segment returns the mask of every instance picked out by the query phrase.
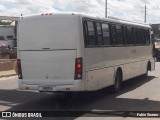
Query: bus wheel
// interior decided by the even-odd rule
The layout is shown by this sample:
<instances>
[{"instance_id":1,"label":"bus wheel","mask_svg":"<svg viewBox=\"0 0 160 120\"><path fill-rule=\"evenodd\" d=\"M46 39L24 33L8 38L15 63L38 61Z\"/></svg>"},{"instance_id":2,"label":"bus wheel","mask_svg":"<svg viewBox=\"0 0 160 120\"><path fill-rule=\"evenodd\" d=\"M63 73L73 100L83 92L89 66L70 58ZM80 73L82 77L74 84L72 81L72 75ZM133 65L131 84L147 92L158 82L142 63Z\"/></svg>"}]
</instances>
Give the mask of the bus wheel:
<instances>
[{"instance_id":1,"label":"bus wheel","mask_svg":"<svg viewBox=\"0 0 160 120\"><path fill-rule=\"evenodd\" d=\"M116 93L120 91L122 82L122 74L119 69L116 73L114 86L113 87L113 92Z\"/></svg>"}]
</instances>

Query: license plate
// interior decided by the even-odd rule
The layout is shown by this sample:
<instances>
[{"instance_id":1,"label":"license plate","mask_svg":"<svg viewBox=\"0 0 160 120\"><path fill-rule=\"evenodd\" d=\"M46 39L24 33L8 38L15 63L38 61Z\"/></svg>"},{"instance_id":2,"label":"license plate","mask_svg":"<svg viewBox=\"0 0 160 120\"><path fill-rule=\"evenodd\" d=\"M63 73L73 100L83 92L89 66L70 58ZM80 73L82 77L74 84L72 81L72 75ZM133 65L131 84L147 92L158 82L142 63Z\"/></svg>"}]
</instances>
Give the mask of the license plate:
<instances>
[{"instance_id":1,"label":"license plate","mask_svg":"<svg viewBox=\"0 0 160 120\"><path fill-rule=\"evenodd\" d=\"M44 86L43 88L42 86L42 91L53 91L53 87Z\"/></svg>"}]
</instances>

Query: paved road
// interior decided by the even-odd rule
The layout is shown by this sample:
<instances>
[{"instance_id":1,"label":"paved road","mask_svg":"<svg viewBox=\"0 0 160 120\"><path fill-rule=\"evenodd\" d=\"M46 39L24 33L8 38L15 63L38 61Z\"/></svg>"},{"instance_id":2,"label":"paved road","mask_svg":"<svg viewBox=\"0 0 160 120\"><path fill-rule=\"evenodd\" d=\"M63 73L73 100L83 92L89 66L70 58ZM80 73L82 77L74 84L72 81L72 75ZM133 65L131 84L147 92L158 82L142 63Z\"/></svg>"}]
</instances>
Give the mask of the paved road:
<instances>
[{"instance_id":1,"label":"paved road","mask_svg":"<svg viewBox=\"0 0 160 120\"><path fill-rule=\"evenodd\" d=\"M103 110L126 111L160 111L160 63L156 63L156 71L149 73L149 77L145 79L140 78L136 78L125 82L123 88L120 93L114 94L110 92L109 88L96 92L92 93L86 93L78 94L78 96L71 99L63 98L65 99L59 99L59 94L47 94L30 91L22 91L18 90L18 88L17 77L3 78L0 79L0 111L30 111L28 110L37 111L44 111L63 110L67 110L65 111L72 110L88 111L99 110ZM83 119L85 118L80 118L80 116L86 116L91 114L81 114L81 115L71 118L79 120ZM107 117L102 119L106 119L117 120L120 118L115 117L111 118ZM99 117L104 115L96 113L93 114L92 112L92 116L97 116ZM93 118L88 118L89 120ZM113 114L116 116L116 113ZM131 119L133 118L128 118Z\"/></svg>"}]
</instances>

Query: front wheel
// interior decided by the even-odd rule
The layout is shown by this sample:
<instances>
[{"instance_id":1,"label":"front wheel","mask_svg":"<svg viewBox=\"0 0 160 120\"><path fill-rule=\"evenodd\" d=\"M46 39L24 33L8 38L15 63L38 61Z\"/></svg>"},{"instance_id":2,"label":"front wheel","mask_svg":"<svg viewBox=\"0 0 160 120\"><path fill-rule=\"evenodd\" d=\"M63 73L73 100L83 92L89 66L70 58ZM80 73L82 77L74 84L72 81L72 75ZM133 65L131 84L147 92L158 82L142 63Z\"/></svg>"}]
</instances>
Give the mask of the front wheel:
<instances>
[{"instance_id":1,"label":"front wheel","mask_svg":"<svg viewBox=\"0 0 160 120\"><path fill-rule=\"evenodd\" d=\"M116 93L120 91L122 82L122 76L120 71L117 71L115 77L115 82L113 88L113 92Z\"/></svg>"}]
</instances>

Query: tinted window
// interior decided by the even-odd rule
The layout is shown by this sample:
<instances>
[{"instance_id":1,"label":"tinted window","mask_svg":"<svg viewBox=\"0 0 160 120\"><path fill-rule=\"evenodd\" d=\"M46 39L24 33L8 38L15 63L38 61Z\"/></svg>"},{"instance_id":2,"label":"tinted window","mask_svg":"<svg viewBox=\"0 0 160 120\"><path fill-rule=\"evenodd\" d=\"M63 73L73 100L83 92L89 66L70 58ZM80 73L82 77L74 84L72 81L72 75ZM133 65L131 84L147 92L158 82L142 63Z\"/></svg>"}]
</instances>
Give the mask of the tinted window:
<instances>
[{"instance_id":1,"label":"tinted window","mask_svg":"<svg viewBox=\"0 0 160 120\"><path fill-rule=\"evenodd\" d=\"M121 44L122 46L124 38L123 34L122 27L121 25L116 25L116 34L117 38L115 42L114 40L114 44L116 45Z\"/></svg>"},{"instance_id":2,"label":"tinted window","mask_svg":"<svg viewBox=\"0 0 160 120\"><path fill-rule=\"evenodd\" d=\"M85 45L89 45L88 34L88 30L87 23L88 22L84 21L84 29L85 41Z\"/></svg>"},{"instance_id":3,"label":"tinted window","mask_svg":"<svg viewBox=\"0 0 160 120\"><path fill-rule=\"evenodd\" d=\"M90 21L86 21L88 22L85 22L84 27L85 25L85 38L86 38L85 42L87 46L93 46L97 45L96 36L95 32L96 33L95 31L94 22Z\"/></svg>"},{"instance_id":4,"label":"tinted window","mask_svg":"<svg viewBox=\"0 0 160 120\"><path fill-rule=\"evenodd\" d=\"M115 25L111 25L111 29L112 39L113 43L116 43L117 40L116 31Z\"/></svg>"},{"instance_id":5,"label":"tinted window","mask_svg":"<svg viewBox=\"0 0 160 120\"><path fill-rule=\"evenodd\" d=\"M134 27L128 25L124 25L109 23L110 24L98 21L86 20L84 22L84 27L85 41L85 45L89 47L98 47L98 45L100 45L99 47L104 45L106 46L114 44L115 46L118 45L124 45L122 44L131 45L141 45L150 44L150 30L146 28Z\"/></svg>"},{"instance_id":6,"label":"tinted window","mask_svg":"<svg viewBox=\"0 0 160 120\"><path fill-rule=\"evenodd\" d=\"M139 28L137 28L135 29L136 43L137 45L141 45L144 44L144 36L143 29Z\"/></svg>"},{"instance_id":7,"label":"tinted window","mask_svg":"<svg viewBox=\"0 0 160 120\"><path fill-rule=\"evenodd\" d=\"M102 23L102 27L103 35L103 39L104 45L111 45L110 33L109 26L110 25Z\"/></svg>"},{"instance_id":8,"label":"tinted window","mask_svg":"<svg viewBox=\"0 0 160 120\"><path fill-rule=\"evenodd\" d=\"M99 45L103 45L103 39L102 32L101 23L96 23L97 31L97 40Z\"/></svg>"},{"instance_id":9,"label":"tinted window","mask_svg":"<svg viewBox=\"0 0 160 120\"><path fill-rule=\"evenodd\" d=\"M89 22L87 22L88 28L88 33L89 45L96 45L96 38L94 26L94 22L87 21Z\"/></svg>"},{"instance_id":10,"label":"tinted window","mask_svg":"<svg viewBox=\"0 0 160 120\"><path fill-rule=\"evenodd\" d=\"M127 35L126 44L135 44L134 37L134 31L133 27L127 27Z\"/></svg>"},{"instance_id":11,"label":"tinted window","mask_svg":"<svg viewBox=\"0 0 160 120\"><path fill-rule=\"evenodd\" d=\"M145 44L149 45L150 43L150 34L149 29L144 29L144 38Z\"/></svg>"},{"instance_id":12,"label":"tinted window","mask_svg":"<svg viewBox=\"0 0 160 120\"><path fill-rule=\"evenodd\" d=\"M139 33L137 32L139 32L137 27L136 29L135 27L135 43L138 44L139 38Z\"/></svg>"}]
</instances>

